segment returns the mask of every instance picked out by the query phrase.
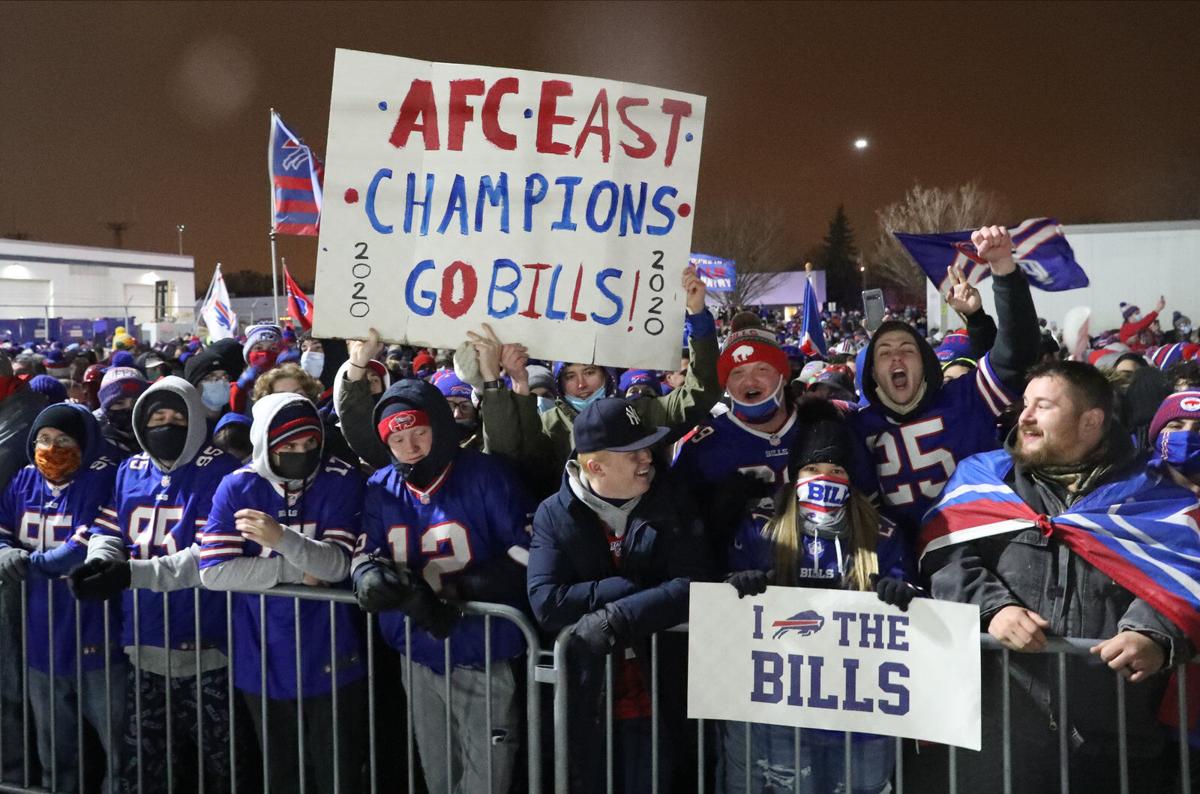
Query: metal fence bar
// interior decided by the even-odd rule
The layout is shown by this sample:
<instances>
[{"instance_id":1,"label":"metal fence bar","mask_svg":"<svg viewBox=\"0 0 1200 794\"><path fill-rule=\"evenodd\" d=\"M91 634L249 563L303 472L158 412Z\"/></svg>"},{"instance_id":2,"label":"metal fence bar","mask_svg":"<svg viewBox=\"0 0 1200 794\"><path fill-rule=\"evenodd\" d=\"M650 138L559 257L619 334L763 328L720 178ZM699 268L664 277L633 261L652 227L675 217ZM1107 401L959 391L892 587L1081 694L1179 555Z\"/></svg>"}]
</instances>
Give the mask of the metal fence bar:
<instances>
[{"instance_id":1,"label":"metal fence bar","mask_svg":"<svg viewBox=\"0 0 1200 794\"><path fill-rule=\"evenodd\" d=\"M27 607L28 589L27 581L22 580L20 584L20 627L22 654L21 678L22 682L22 739L23 783L25 787L29 787L31 775L29 746L30 698L28 668L28 656L29 652L27 631L28 611Z\"/></svg>"},{"instance_id":2,"label":"metal fence bar","mask_svg":"<svg viewBox=\"0 0 1200 794\"><path fill-rule=\"evenodd\" d=\"M1187 665L1183 664L1176 668L1177 679L1178 719L1179 724L1178 735L1181 789L1181 794L1191 794L1190 755L1190 749L1188 739L1187 670Z\"/></svg>"},{"instance_id":3,"label":"metal fence bar","mask_svg":"<svg viewBox=\"0 0 1200 794\"><path fill-rule=\"evenodd\" d=\"M105 695L105 729L108 740L106 758L106 775L109 785L108 792L115 792L116 788L114 755L119 756L114 750L116 746L114 742L112 708L112 683L110 610L108 601L103 601L103 633L104 643L103 647L104 661Z\"/></svg>"},{"instance_id":4,"label":"metal fence bar","mask_svg":"<svg viewBox=\"0 0 1200 794\"><path fill-rule=\"evenodd\" d=\"M705 794L706 787L705 776L705 721L702 719L697 719L697 744L698 748L697 759L697 774L698 794Z\"/></svg>"},{"instance_id":5,"label":"metal fence bar","mask_svg":"<svg viewBox=\"0 0 1200 794\"><path fill-rule=\"evenodd\" d=\"M333 788L335 792L340 792L340 753L342 749L340 745L338 726L338 680L337 625L337 602L330 600L328 605L329 609L331 649L331 674L332 678L331 699L332 740L334 757L333 768Z\"/></svg>"},{"instance_id":6,"label":"metal fence bar","mask_svg":"<svg viewBox=\"0 0 1200 794\"><path fill-rule=\"evenodd\" d=\"M894 778L896 783L895 788L896 794L903 794L904 790L904 780L903 739L896 736L895 743Z\"/></svg>"},{"instance_id":7,"label":"metal fence bar","mask_svg":"<svg viewBox=\"0 0 1200 794\"><path fill-rule=\"evenodd\" d=\"M1062 794L1069 794L1070 784L1069 778L1068 735L1068 700L1066 666L1066 655L1058 652L1058 685L1060 695L1058 729L1060 786Z\"/></svg>"},{"instance_id":8,"label":"metal fence bar","mask_svg":"<svg viewBox=\"0 0 1200 794\"><path fill-rule=\"evenodd\" d=\"M266 595L259 593L259 600L260 697L260 725L261 770L264 794L271 792L270 783L269 759L270 736L268 715L267 678L267 654L266 617Z\"/></svg>"},{"instance_id":9,"label":"metal fence bar","mask_svg":"<svg viewBox=\"0 0 1200 794\"><path fill-rule=\"evenodd\" d=\"M844 780L847 791L852 791L852 777L853 756L852 747L853 743L852 736L852 732L846 731L844 734L843 747L844 761Z\"/></svg>"},{"instance_id":10,"label":"metal fence bar","mask_svg":"<svg viewBox=\"0 0 1200 794\"><path fill-rule=\"evenodd\" d=\"M412 648L412 626L411 619L406 616L404 621L405 633L405 645L406 649L404 667L404 690L406 694L406 706L407 728L406 732L408 787L409 794L415 794L415 765L414 761L416 757L414 750L414 710L412 694L412 677L413 673Z\"/></svg>"},{"instance_id":11,"label":"metal fence bar","mask_svg":"<svg viewBox=\"0 0 1200 794\"><path fill-rule=\"evenodd\" d=\"M567 626L558 634L553 649L553 665L556 673L553 697L553 721L555 757L554 762L555 790L556 794L569 794L568 751L568 694L569 686L566 637L572 626Z\"/></svg>"},{"instance_id":12,"label":"metal fence bar","mask_svg":"<svg viewBox=\"0 0 1200 794\"><path fill-rule=\"evenodd\" d=\"M196 748L198 791L205 792L205 766L203 726L203 703L201 621L200 600L198 592L192 597L193 610L194 657L195 668ZM231 644L227 634L227 645Z\"/></svg>"},{"instance_id":13,"label":"metal fence bar","mask_svg":"<svg viewBox=\"0 0 1200 794\"><path fill-rule=\"evenodd\" d=\"M652 776L651 785L652 794L658 794L659 788L659 699L658 676L658 633L650 635L651 645L651 772Z\"/></svg>"},{"instance_id":14,"label":"metal fence bar","mask_svg":"<svg viewBox=\"0 0 1200 794\"><path fill-rule=\"evenodd\" d=\"M134 656L135 673L134 677L135 687L135 721L137 789L140 794L144 791L144 777L142 727L142 709L141 686L143 672L141 664L140 617L140 606L141 594L134 590L131 598L132 604Z\"/></svg>"},{"instance_id":15,"label":"metal fence bar","mask_svg":"<svg viewBox=\"0 0 1200 794\"><path fill-rule=\"evenodd\" d=\"M615 763L613 719L613 689L615 682L614 674L613 655L608 653L605 658L605 762L606 794L612 794L614 787Z\"/></svg>"},{"instance_id":16,"label":"metal fence bar","mask_svg":"<svg viewBox=\"0 0 1200 794\"><path fill-rule=\"evenodd\" d=\"M1117 693L1118 723L1118 754L1121 794L1128 794L1129 784L1127 736L1126 727L1126 705L1125 678L1119 674L1115 676Z\"/></svg>"},{"instance_id":17,"label":"metal fence bar","mask_svg":"<svg viewBox=\"0 0 1200 794\"><path fill-rule=\"evenodd\" d=\"M301 634L301 613L300 608L301 602L299 598L293 598L294 648L295 672L297 692L296 701L297 761L298 786L300 794L304 794L306 787L306 763L304 725L304 707L302 665ZM337 681L335 677L333 683L335 689ZM336 655L336 647L331 654ZM335 769L336 767L336 751L335 753Z\"/></svg>"},{"instance_id":18,"label":"metal fence bar","mask_svg":"<svg viewBox=\"0 0 1200 794\"><path fill-rule=\"evenodd\" d=\"M1012 794L1012 767L1011 706L1010 671L1010 660L1008 648L1001 648L1002 677L1002 738L1003 794Z\"/></svg>"},{"instance_id":19,"label":"metal fence bar","mask_svg":"<svg viewBox=\"0 0 1200 794\"><path fill-rule=\"evenodd\" d=\"M484 667L485 711L487 758L486 783L488 794L492 794L494 790L493 777L493 744L492 739L493 731L492 689L491 682L492 669L491 656L491 615L484 615Z\"/></svg>"},{"instance_id":20,"label":"metal fence bar","mask_svg":"<svg viewBox=\"0 0 1200 794\"><path fill-rule=\"evenodd\" d=\"M374 642L375 614L367 612L366 617L367 691L368 702L369 780L369 789L372 794L378 794L378 774L376 738L376 704Z\"/></svg>"},{"instance_id":21,"label":"metal fence bar","mask_svg":"<svg viewBox=\"0 0 1200 794\"><path fill-rule=\"evenodd\" d=\"M56 716L57 717L56 681L57 677L54 673L54 661L56 660L55 623L53 582L47 579L46 586L47 591L48 627L48 645L51 671L48 677L49 687L49 710L50 748L49 770L43 761L42 777L44 782L48 774L51 790L57 791L58 787L57 775L58 765ZM44 523L41 531L44 539Z\"/></svg>"},{"instance_id":22,"label":"metal fence bar","mask_svg":"<svg viewBox=\"0 0 1200 794\"><path fill-rule=\"evenodd\" d=\"M77 777L78 785L82 791L85 776L84 738L83 692L83 652L81 618L81 605L77 599L73 599L74 603L75 654L76 684L75 696L76 706L76 745L78 770ZM53 660L51 666L53 672Z\"/></svg>"},{"instance_id":23,"label":"metal fence bar","mask_svg":"<svg viewBox=\"0 0 1200 794\"><path fill-rule=\"evenodd\" d=\"M446 794L453 794L453 724L451 698L452 686L452 660L450 644L450 639L448 635L443 641L444 665L445 673L444 677L445 721L445 730L446 752L445 756Z\"/></svg>"},{"instance_id":24,"label":"metal fence bar","mask_svg":"<svg viewBox=\"0 0 1200 794\"><path fill-rule=\"evenodd\" d=\"M237 781L236 724L236 698L234 674L233 627L233 608L232 593L227 591L226 597L227 674L227 695L229 706L229 773L231 794L237 794Z\"/></svg>"},{"instance_id":25,"label":"metal fence bar","mask_svg":"<svg viewBox=\"0 0 1200 794\"><path fill-rule=\"evenodd\" d=\"M166 777L168 794L173 794L174 786L173 739L172 685L171 666L171 657L173 647L171 641L169 593L163 591L162 596L164 645L165 651L166 674L164 683L165 687L165 713L164 718L166 742Z\"/></svg>"}]
</instances>

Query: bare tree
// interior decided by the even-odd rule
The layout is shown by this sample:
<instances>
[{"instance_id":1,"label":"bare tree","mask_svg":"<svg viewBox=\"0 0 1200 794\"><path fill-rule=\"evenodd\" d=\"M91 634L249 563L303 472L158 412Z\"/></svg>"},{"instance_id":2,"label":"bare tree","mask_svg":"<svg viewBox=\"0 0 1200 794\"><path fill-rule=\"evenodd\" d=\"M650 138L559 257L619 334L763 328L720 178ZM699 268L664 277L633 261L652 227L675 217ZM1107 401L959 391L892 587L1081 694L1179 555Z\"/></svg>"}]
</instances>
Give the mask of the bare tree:
<instances>
[{"instance_id":1,"label":"bare tree","mask_svg":"<svg viewBox=\"0 0 1200 794\"><path fill-rule=\"evenodd\" d=\"M736 261L737 273L733 291L714 294L727 307L753 305L777 285L782 276L781 270L787 263L786 248L783 237L784 221L782 213L775 209L738 205L724 208L708 215L698 216L693 238L693 249Z\"/></svg>"},{"instance_id":2,"label":"bare tree","mask_svg":"<svg viewBox=\"0 0 1200 794\"><path fill-rule=\"evenodd\" d=\"M924 291L925 274L895 238L892 232L927 233L951 232L977 228L985 223L996 223L1007 215L1007 210L999 196L983 189L976 180L953 189L927 188L916 182L902 200L877 211L879 235L864 261L872 283L895 286L918 294Z\"/></svg>"}]
</instances>

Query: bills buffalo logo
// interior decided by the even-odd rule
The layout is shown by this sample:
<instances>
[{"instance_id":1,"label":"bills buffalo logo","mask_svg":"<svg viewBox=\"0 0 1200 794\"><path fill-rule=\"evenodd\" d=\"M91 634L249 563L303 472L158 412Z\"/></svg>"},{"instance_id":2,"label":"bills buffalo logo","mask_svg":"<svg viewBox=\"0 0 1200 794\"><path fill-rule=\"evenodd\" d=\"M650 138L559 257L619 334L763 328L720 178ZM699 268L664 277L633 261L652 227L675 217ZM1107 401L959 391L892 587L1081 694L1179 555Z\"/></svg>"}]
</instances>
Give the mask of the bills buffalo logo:
<instances>
[{"instance_id":1,"label":"bills buffalo logo","mask_svg":"<svg viewBox=\"0 0 1200 794\"><path fill-rule=\"evenodd\" d=\"M1200 411L1200 397L1187 397L1179 401L1179 407L1183 410L1190 412Z\"/></svg>"},{"instance_id":2,"label":"bills buffalo logo","mask_svg":"<svg viewBox=\"0 0 1200 794\"><path fill-rule=\"evenodd\" d=\"M733 361L738 363L747 361L754 353L754 348L750 345L741 345L734 349L731 355Z\"/></svg>"},{"instance_id":3,"label":"bills buffalo logo","mask_svg":"<svg viewBox=\"0 0 1200 794\"><path fill-rule=\"evenodd\" d=\"M770 627L776 630L771 639L778 639L790 632L794 632L803 637L813 635L823 627L825 621L823 617L813 610L804 610L786 619L773 621Z\"/></svg>"},{"instance_id":4,"label":"bills buffalo logo","mask_svg":"<svg viewBox=\"0 0 1200 794\"><path fill-rule=\"evenodd\" d=\"M399 432L414 427L418 420L413 412L400 412L392 416L388 427L389 433Z\"/></svg>"}]
</instances>

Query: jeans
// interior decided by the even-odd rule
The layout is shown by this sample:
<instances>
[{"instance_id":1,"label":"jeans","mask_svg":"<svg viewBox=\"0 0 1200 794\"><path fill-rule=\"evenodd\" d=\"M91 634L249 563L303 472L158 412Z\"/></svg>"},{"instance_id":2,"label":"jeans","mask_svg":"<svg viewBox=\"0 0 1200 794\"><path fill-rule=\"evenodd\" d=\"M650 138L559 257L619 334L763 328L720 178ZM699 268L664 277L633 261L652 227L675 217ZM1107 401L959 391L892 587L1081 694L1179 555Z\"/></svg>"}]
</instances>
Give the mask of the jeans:
<instances>
[{"instance_id":1,"label":"jeans","mask_svg":"<svg viewBox=\"0 0 1200 794\"><path fill-rule=\"evenodd\" d=\"M80 791L80 716L96 731L106 756L107 770L102 791L112 794L120 770L125 716L125 690L127 678L124 658L117 658L111 662L108 688L109 698L106 702L106 673L104 668L83 673L81 691L74 675L54 676L32 669L28 670L31 707L36 728L38 756L42 767L42 785L55 791L70 792Z\"/></svg>"},{"instance_id":2,"label":"jeans","mask_svg":"<svg viewBox=\"0 0 1200 794\"><path fill-rule=\"evenodd\" d=\"M799 762L800 791L806 794L879 794L887 789L893 771L895 758L895 740L889 737L855 734L851 747L850 787L846 786L845 733L801 728ZM746 723L726 722L721 725L721 756L718 768L718 777L721 790L730 794L770 794L794 791L797 768L794 728L756 724L751 726L751 745L749 757L749 789L747 785Z\"/></svg>"}]
</instances>

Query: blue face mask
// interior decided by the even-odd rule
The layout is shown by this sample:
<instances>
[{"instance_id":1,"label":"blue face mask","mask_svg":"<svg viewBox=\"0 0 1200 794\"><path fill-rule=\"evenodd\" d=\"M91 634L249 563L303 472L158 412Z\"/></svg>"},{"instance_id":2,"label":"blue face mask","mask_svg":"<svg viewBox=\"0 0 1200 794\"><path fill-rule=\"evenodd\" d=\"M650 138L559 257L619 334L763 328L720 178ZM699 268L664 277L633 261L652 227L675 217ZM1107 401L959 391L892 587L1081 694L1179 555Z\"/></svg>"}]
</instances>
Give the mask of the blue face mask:
<instances>
[{"instance_id":1,"label":"blue face mask","mask_svg":"<svg viewBox=\"0 0 1200 794\"><path fill-rule=\"evenodd\" d=\"M573 407L577 412L581 412L584 408L605 396L605 390L602 388L596 390L593 394L586 398L580 398L564 395L565 401Z\"/></svg>"},{"instance_id":2,"label":"blue face mask","mask_svg":"<svg viewBox=\"0 0 1200 794\"><path fill-rule=\"evenodd\" d=\"M733 414L738 419L749 424L764 424L772 419L783 403L783 381L781 377L779 384L770 396L754 404L743 403L731 397Z\"/></svg>"},{"instance_id":3,"label":"blue face mask","mask_svg":"<svg viewBox=\"0 0 1200 794\"><path fill-rule=\"evenodd\" d=\"M1190 477L1200 472L1200 433L1183 430L1161 432L1156 439L1155 447L1162 462L1173 467L1186 476Z\"/></svg>"}]
</instances>

